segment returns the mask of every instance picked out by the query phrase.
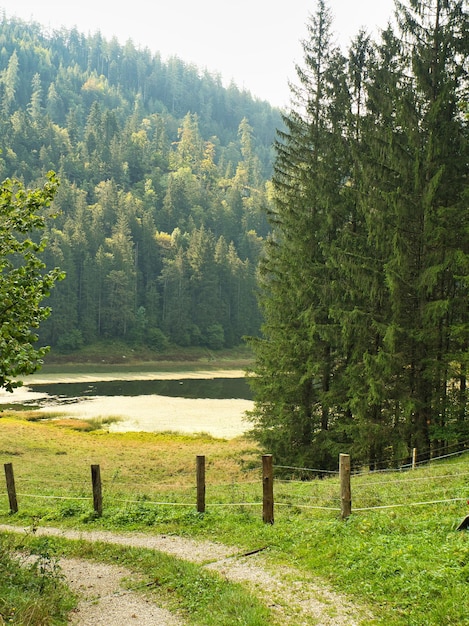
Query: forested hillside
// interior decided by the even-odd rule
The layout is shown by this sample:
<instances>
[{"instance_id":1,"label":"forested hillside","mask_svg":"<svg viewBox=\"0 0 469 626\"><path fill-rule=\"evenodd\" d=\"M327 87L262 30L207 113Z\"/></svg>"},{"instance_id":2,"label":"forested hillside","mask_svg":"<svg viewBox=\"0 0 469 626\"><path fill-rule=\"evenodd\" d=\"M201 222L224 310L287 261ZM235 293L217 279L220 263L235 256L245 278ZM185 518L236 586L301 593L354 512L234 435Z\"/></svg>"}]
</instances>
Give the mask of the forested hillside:
<instances>
[{"instance_id":1,"label":"forested hillside","mask_svg":"<svg viewBox=\"0 0 469 626\"><path fill-rule=\"evenodd\" d=\"M46 31L40 25L3 17L0 29L0 116L1 132L0 179L15 177L32 186L42 184L49 169L58 173L60 187L52 208L59 214L50 226L46 263L66 270L67 278L54 289L48 302L54 311L41 329L40 341L65 352L104 338L116 338L161 350L170 342L181 346L204 345L213 349L239 344L244 334L256 334L261 321L255 296L256 268L262 241L269 230L265 216L270 201L268 180L271 175L272 149L276 129L281 123L279 111L232 85L224 89L220 77L173 58L163 62L160 56L129 42L122 46L116 39L107 42L99 33L85 36L74 30Z\"/></svg>"}]
</instances>

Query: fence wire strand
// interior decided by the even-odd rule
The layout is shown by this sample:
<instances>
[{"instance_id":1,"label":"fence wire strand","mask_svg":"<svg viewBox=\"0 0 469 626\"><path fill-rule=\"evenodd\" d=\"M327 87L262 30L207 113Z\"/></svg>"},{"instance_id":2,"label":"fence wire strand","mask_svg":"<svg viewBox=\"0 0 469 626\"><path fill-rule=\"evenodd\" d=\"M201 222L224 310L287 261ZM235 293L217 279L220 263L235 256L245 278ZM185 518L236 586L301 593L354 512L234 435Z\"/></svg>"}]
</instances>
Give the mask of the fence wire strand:
<instances>
[{"instance_id":1,"label":"fence wire strand","mask_svg":"<svg viewBox=\"0 0 469 626\"><path fill-rule=\"evenodd\" d=\"M354 507L353 512L363 511L370 511L374 510L395 508L410 507L420 506L425 505L440 504L459 501L465 501L465 498L450 498L452 499L438 500L428 501L407 503L384 505L379 505L371 507L359 507L361 508Z\"/></svg>"},{"instance_id":2,"label":"fence wire strand","mask_svg":"<svg viewBox=\"0 0 469 626\"><path fill-rule=\"evenodd\" d=\"M351 478L354 493L358 492L358 506L353 506L353 513L378 510L464 502L467 498L454 494L464 492L465 487L462 480L469 476L469 471L435 474L428 476L417 475L423 465L458 455L463 456L469 450L464 450L420 462L412 471L401 472L402 468L352 473ZM277 486L275 507L317 510L333 512L341 511L340 505L338 471L279 465L273 465L275 469L297 472L308 472L316 474L325 474L324 478L318 476L311 480L276 478L274 480ZM187 507L195 508L195 501L188 502L187 498L192 497L196 486L162 482L150 483L130 483L122 481L120 475L101 482L107 491L124 498L112 498L112 504ZM234 481L223 483L205 484L208 489L227 490L214 495L218 502L207 501L208 507L260 507L264 503L258 499L261 488L262 473L258 480ZM17 493L18 497L48 500L91 501L94 497L81 495L57 495L31 492ZM73 476L71 480L55 480L49 481L53 490L59 486L70 489L79 486L75 491L82 492L88 488L88 481L81 478L77 480ZM163 489L177 489L177 493L166 494L176 499L180 496L187 501L173 502L159 500L157 495L163 495ZM396 472L397 478L392 477L388 480L371 480L367 482L366 477L385 472ZM374 493L372 488L384 486L397 487L389 491L386 497L396 501L384 504L380 503L384 498L377 488ZM125 491L134 491L144 487L148 495L139 499L125 498ZM21 477L17 481L33 487L41 481L35 477ZM410 487L424 483L433 483L435 489L427 488ZM403 494L410 500L414 499L417 501L399 502L399 494ZM250 472L258 472L263 468L255 467ZM460 467L464 463L457 463L450 467ZM241 502L234 502L235 498L240 498ZM110 502L105 493L104 500ZM155 500L145 498L155 496ZM467 467L467 458L463 466Z\"/></svg>"}]
</instances>

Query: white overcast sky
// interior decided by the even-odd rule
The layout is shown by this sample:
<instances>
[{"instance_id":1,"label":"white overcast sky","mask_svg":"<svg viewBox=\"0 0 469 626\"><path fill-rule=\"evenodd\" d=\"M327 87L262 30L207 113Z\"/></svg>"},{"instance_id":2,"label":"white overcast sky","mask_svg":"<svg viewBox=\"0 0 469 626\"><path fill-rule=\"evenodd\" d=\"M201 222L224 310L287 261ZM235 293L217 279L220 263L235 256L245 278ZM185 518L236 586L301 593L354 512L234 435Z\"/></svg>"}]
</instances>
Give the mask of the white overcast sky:
<instances>
[{"instance_id":1,"label":"white overcast sky","mask_svg":"<svg viewBox=\"0 0 469 626\"><path fill-rule=\"evenodd\" d=\"M75 27L85 35L99 30L107 40L115 35L122 45L130 38L137 47L147 47L154 52L160 52L164 60L173 55L204 69L221 74L225 86L232 80L241 88L247 89L255 96L269 101L276 106L284 106L289 100L288 80L295 80L295 63L302 62L301 40L305 38L307 17L317 9L315 0L205 0L111 0L81 0L74 2L63 0L0 0L0 9L4 10L7 17L17 17L27 21L33 20L53 29L63 26L69 29ZM329 0L328 4L334 16L334 28L339 42L346 46L362 26L372 33L385 26L393 14L394 0Z\"/></svg>"}]
</instances>

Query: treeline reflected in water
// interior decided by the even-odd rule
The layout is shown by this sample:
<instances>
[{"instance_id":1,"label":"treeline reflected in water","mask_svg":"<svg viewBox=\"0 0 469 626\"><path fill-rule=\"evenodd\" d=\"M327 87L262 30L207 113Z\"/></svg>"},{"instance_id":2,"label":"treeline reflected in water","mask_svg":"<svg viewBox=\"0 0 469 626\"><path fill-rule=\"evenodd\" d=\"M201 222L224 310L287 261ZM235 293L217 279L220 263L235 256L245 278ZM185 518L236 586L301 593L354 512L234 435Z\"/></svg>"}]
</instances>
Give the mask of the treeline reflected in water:
<instances>
[{"instance_id":1,"label":"treeline reflected in water","mask_svg":"<svg viewBox=\"0 0 469 626\"><path fill-rule=\"evenodd\" d=\"M138 380L124 381L120 380L87 382L61 383L34 385L27 385L34 392L45 393L49 396L66 403L92 396L129 396L156 395L194 399L200 398L207 399L239 399L252 400L253 396L249 386L244 378L217 378L213 379L150 380Z\"/></svg>"}]
</instances>

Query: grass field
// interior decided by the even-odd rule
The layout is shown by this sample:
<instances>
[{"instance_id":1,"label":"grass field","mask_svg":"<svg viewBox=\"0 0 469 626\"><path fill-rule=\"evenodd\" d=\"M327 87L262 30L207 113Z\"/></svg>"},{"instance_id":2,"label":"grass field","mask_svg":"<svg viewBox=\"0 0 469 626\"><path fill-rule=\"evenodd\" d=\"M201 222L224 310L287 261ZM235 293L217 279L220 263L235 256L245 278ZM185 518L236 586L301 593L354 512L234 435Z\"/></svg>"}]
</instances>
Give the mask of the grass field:
<instances>
[{"instance_id":1,"label":"grass field","mask_svg":"<svg viewBox=\"0 0 469 626\"><path fill-rule=\"evenodd\" d=\"M339 482L335 474L318 480L275 480L275 525L262 524L261 453L253 442L243 438L227 441L204 436L184 436L173 433L108 433L104 430L89 430L91 425L75 420L42 421L36 414L4 414L0 421L0 460L13 464L18 495L19 512L11 516L5 489L0 490L0 522L27 525L60 525L76 528L141 531L210 538L247 551L263 547L265 555L273 564L292 566L370 608L376 619L373 623L398 626L469 625L469 534L455 530L469 510L466 501L469 494L469 455L434 462L411 471L360 474L352 477L353 515L346 521L339 519ZM195 455L206 455L207 507L204 515L195 511ZM92 507L90 464L100 464L103 483L103 516L97 519ZM269 624L258 606L258 617L246 619L245 624Z\"/></svg>"}]
</instances>

